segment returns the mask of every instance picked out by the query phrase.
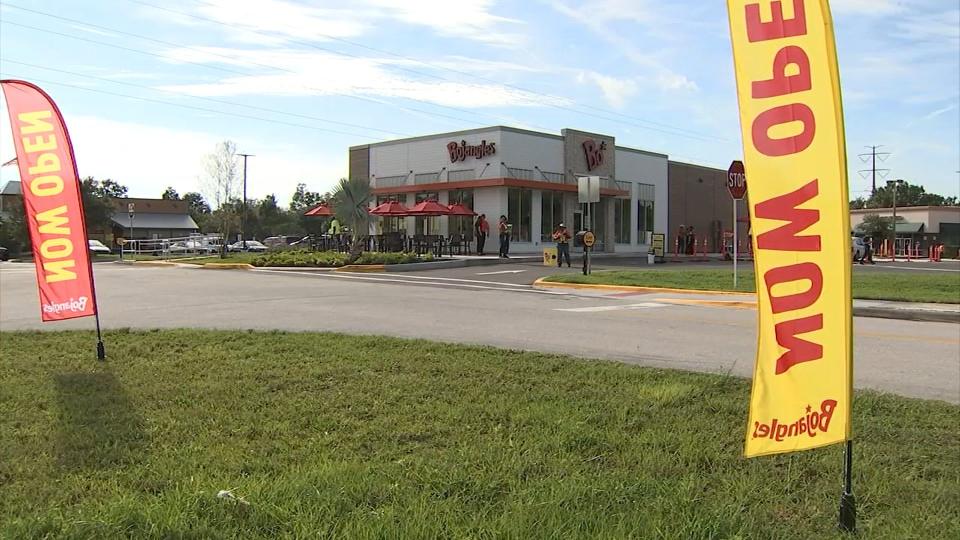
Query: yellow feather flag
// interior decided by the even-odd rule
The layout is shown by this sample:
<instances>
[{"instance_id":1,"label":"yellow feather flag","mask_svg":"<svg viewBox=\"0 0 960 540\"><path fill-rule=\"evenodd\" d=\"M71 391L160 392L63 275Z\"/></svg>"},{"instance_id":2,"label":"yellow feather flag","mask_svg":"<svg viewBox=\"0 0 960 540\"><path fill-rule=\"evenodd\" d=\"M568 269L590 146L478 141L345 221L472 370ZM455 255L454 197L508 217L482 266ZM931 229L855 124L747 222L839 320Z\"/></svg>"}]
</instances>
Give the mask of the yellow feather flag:
<instances>
[{"instance_id":1,"label":"yellow feather flag","mask_svg":"<svg viewBox=\"0 0 960 540\"><path fill-rule=\"evenodd\" d=\"M827 0L727 0L735 66L758 291L758 341L745 450L748 457L820 447L849 439L852 390L851 246L845 142L838 66L829 6Z\"/></svg>"}]
</instances>

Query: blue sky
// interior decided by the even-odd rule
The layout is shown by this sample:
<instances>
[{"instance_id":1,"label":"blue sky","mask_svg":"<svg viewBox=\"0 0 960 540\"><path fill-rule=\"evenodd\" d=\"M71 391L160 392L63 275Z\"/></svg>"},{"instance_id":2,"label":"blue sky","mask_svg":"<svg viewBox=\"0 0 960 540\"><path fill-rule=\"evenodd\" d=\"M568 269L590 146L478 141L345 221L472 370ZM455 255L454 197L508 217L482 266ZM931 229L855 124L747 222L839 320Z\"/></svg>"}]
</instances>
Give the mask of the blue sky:
<instances>
[{"instance_id":1,"label":"blue sky","mask_svg":"<svg viewBox=\"0 0 960 540\"><path fill-rule=\"evenodd\" d=\"M298 181L323 192L347 172L348 146L393 138L501 124L553 132L566 127L615 135L618 144L667 153L674 159L725 168L741 151L725 1L653 0L356 0L348 1L112 0L104 1L0 0L0 72L36 82L56 98L72 133L81 175L119 180L134 196L155 197L169 184L181 191L205 191L203 158L221 139L235 140L241 152L251 153L249 195L256 198L273 192L286 202ZM868 145L884 144L890 178L903 178L943 194L958 195L960 185L960 7L952 0L833 0L844 97L852 197L863 194L870 184L856 172L866 166L856 157ZM6 110L0 112L0 161L14 157ZM0 170L3 180L16 179L16 168Z\"/></svg>"}]
</instances>

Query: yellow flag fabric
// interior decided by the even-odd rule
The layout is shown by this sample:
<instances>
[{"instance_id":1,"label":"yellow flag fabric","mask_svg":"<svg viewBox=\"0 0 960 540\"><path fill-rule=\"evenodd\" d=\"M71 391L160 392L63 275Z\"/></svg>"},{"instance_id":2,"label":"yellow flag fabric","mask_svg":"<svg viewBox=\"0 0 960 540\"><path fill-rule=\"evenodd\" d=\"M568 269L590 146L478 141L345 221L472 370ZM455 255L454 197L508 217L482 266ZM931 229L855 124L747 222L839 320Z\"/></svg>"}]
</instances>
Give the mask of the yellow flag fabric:
<instances>
[{"instance_id":1,"label":"yellow flag fabric","mask_svg":"<svg viewBox=\"0 0 960 540\"><path fill-rule=\"evenodd\" d=\"M734 57L755 258L758 302L758 344L744 454L748 457L808 449L845 441L850 437L850 415L852 392L851 246L845 142L838 67L830 12L827 0L727 0Z\"/></svg>"}]
</instances>

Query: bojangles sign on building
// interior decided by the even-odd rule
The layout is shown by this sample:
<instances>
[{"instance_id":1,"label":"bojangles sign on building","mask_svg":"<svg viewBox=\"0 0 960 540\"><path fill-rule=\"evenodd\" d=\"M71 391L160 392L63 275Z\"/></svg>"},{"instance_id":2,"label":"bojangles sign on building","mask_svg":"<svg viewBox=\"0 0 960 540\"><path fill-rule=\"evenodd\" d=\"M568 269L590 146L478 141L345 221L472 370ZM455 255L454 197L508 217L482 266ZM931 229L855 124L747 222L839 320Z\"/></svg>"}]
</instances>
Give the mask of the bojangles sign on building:
<instances>
[{"instance_id":1,"label":"bojangles sign on building","mask_svg":"<svg viewBox=\"0 0 960 540\"><path fill-rule=\"evenodd\" d=\"M496 153L496 142L487 143L484 139L477 145L468 145L466 141L462 140L459 144L454 141L447 144L447 149L451 164L460 161L464 161L469 157L478 158L482 158Z\"/></svg>"}]
</instances>

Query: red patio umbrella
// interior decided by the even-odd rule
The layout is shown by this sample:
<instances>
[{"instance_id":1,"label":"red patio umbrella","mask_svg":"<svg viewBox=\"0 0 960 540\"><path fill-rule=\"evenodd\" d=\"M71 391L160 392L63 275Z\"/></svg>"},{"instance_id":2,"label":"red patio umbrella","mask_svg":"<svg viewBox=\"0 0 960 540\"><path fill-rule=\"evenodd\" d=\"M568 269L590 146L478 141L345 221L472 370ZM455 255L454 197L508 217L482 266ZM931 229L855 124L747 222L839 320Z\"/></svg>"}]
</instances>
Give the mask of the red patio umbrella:
<instances>
[{"instance_id":1,"label":"red patio umbrella","mask_svg":"<svg viewBox=\"0 0 960 540\"><path fill-rule=\"evenodd\" d=\"M449 205L449 215L454 216L475 216L478 214L468 207L461 203L457 203Z\"/></svg>"},{"instance_id":2,"label":"red patio umbrella","mask_svg":"<svg viewBox=\"0 0 960 540\"><path fill-rule=\"evenodd\" d=\"M334 211L330 208L326 202L324 202L311 209L304 213L305 216L329 217L334 215Z\"/></svg>"},{"instance_id":3,"label":"red patio umbrella","mask_svg":"<svg viewBox=\"0 0 960 540\"><path fill-rule=\"evenodd\" d=\"M411 210L407 208L401 203L395 200L391 200L383 203L369 211L370 214L385 217L402 217L411 215Z\"/></svg>"},{"instance_id":4,"label":"red patio umbrella","mask_svg":"<svg viewBox=\"0 0 960 540\"><path fill-rule=\"evenodd\" d=\"M452 211L448 207L439 203L433 199L428 199L419 203L410 209L409 215L418 216L426 216L424 217L435 216L450 215Z\"/></svg>"},{"instance_id":5,"label":"red patio umbrella","mask_svg":"<svg viewBox=\"0 0 960 540\"><path fill-rule=\"evenodd\" d=\"M423 217L427 217L449 215L451 214L450 208L437 202L435 199L428 199L419 203L410 209L410 215ZM429 222L428 220L426 230L429 231Z\"/></svg>"},{"instance_id":6,"label":"red patio umbrella","mask_svg":"<svg viewBox=\"0 0 960 540\"><path fill-rule=\"evenodd\" d=\"M399 218L409 216L411 211L401 203L395 200L389 200L368 211L371 213L369 214L388 218L392 217Z\"/></svg>"}]
</instances>

